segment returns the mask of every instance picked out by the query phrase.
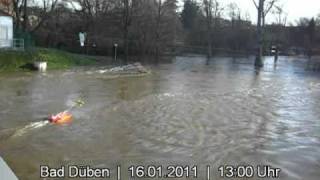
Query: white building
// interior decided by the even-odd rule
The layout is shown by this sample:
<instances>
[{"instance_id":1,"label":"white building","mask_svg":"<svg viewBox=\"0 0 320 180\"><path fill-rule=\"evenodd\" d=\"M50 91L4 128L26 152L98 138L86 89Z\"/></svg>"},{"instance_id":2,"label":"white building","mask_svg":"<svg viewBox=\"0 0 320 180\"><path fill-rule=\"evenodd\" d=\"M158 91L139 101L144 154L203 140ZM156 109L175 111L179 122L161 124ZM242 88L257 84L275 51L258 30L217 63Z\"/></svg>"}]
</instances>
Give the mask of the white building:
<instances>
[{"instance_id":1,"label":"white building","mask_svg":"<svg viewBox=\"0 0 320 180\"><path fill-rule=\"evenodd\" d=\"M0 10L0 48L7 48L12 47L13 41L13 17L8 14Z\"/></svg>"}]
</instances>

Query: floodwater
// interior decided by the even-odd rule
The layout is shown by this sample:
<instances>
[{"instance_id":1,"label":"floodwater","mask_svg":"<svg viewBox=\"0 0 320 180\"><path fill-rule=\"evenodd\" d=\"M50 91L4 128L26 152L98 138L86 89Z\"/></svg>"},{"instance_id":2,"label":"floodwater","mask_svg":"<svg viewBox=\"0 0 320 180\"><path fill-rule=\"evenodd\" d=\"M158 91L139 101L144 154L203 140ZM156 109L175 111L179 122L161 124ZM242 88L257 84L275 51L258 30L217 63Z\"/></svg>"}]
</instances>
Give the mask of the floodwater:
<instances>
[{"instance_id":1,"label":"floodwater","mask_svg":"<svg viewBox=\"0 0 320 180\"><path fill-rule=\"evenodd\" d=\"M211 179L222 179L218 170L219 166L227 165L240 166L252 166L256 174L257 165L266 165L281 169L279 179L298 180L318 180L320 175L320 73L305 70L306 59L281 57L275 66L271 58L267 59L264 68L257 72L253 67L251 59L213 58L207 66L205 57L192 56L188 57L176 57L172 63L150 66L153 72L150 76L113 78L105 74L96 73L97 68L77 69L65 71L55 71L44 73L25 73L1 74L0 79L0 153L20 179L40 179L40 165L46 165L57 168L63 165L89 165L96 168L109 168L111 172L111 179L116 179L116 165L121 165L121 179L129 179L129 166L134 165L155 166L162 165L164 170L170 165L197 166L197 178L179 178L183 179L207 179L207 166L209 166ZM85 106L73 109L74 120L71 124L59 126L46 123L41 120L48 115L71 107L74 100L82 98L85 102ZM253 179L259 179L255 174Z\"/></svg>"}]
</instances>

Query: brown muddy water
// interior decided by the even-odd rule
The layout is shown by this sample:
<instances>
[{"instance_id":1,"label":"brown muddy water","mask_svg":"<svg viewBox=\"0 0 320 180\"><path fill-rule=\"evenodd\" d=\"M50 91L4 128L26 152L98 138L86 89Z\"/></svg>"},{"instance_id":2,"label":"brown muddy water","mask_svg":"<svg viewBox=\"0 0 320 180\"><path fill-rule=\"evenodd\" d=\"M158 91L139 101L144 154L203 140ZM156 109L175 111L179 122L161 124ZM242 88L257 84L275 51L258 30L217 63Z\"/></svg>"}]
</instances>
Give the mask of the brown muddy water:
<instances>
[{"instance_id":1,"label":"brown muddy water","mask_svg":"<svg viewBox=\"0 0 320 180\"><path fill-rule=\"evenodd\" d=\"M193 57L176 57L172 63L150 66L153 72L151 75L140 77L113 78L96 72L97 68L77 69L65 71L51 71L44 74L38 73L17 73L0 75L0 154L20 179L40 179L40 164L56 168L69 165L89 165L96 168L109 168L111 172L111 179L116 179L116 166L121 165L121 179L132 179L128 169L131 165L156 166L163 166L164 173L169 165L197 166L197 178L185 177L179 179L207 179L207 166L210 166L210 179L222 179L218 167L226 165L253 167L254 174L253 179L259 179L257 175L257 165L263 165L281 169L279 179L307 180L318 180L320 175L320 73L305 70L306 59L281 57L276 67L271 58L266 60L264 68L259 71L254 70L251 59L213 58L207 66L205 57ZM71 106L73 101L81 98L86 102L84 106L73 110L74 120L71 124L62 126L43 123L42 119L49 114L59 112ZM147 179L161 179L156 177Z\"/></svg>"}]
</instances>

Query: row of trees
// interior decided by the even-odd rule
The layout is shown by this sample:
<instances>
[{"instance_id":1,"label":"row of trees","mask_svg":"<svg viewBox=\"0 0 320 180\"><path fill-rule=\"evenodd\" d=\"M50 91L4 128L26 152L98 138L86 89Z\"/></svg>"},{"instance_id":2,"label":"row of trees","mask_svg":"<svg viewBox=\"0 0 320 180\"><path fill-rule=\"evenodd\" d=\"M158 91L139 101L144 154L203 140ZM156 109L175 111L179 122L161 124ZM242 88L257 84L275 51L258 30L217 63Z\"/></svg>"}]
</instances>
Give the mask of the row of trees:
<instances>
[{"instance_id":1,"label":"row of trees","mask_svg":"<svg viewBox=\"0 0 320 180\"><path fill-rule=\"evenodd\" d=\"M48 20L53 11L56 7L58 4L59 0L0 0L0 7L8 13L12 15L14 18L15 25L15 29L21 29L24 31L29 31L33 32L37 30L46 20ZM30 22L30 14L29 9L30 11L30 6L37 7L38 10L37 15L37 20L36 24L33 24L32 28L28 25Z\"/></svg>"},{"instance_id":2,"label":"row of trees","mask_svg":"<svg viewBox=\"0 0 320 180\"><path fill-rule=\"evenodd\" d=\"M262 56L269 52L272 45L276 45L282 52L287 51L291 48L299 49L310 55L320 43L317 32L320 32L320 21L320 17L316 20L312 19L302 18L294 25L287 25L287 14L284 10L281 0L252 0L252 6L255 6L257 11L257 20L255 25L251 23L249 13L243 13L237 4L233 3L223 6L219 0L185 0L184 7L181 14L181 19L186 35L186 43L195 46L207 47L207 54L210 58L212 52L216 52L220 49L226 49L228 53L243 52L247 52L251 54L256 54L255 66L259 67L263 66L262 60ZM275 23L269 24L265 23L267 16L273 17Z\"/></svg>"},{"instance_id":3,"label":"row of trees","mask_svg":"<svg viewBox=\"0 0 320 180\"><path fill-rule=\"evenodd\" d=\"M138 1L130 0L116 0L112 1L100 0L74 0L70 3L76 2L80 7L80 9L76 11L76 16L80 16L82 20L85 19L85 24L81 28L88 33L88 37L91 38L92 43L99 43L103 48L114 43L119 43L125 56L125 61L128 61L128 54L138 54L143 55L154 54L157 59L165 49L167 47L174 44L176 25L178 18L176 11L176 0L142 0Z\"/></svg>"},{"instance_id":4,"label":"row of trees","mask_svg":"<svg viewBox=\"0 0 320 180\"><path fill-rule=\"evenodd\" d=\"M209 57L211 57L214 49L229 49L233 51L244 51L248 50L253 43L254 35L254 30L251 24L250 18L247 13L242 13L239 7L234 3L229 4L228 6L224 7L216 0L203 0L202 2L191 0L186 0L181 15L181 19L184 29L186 33L186 43L193 46L207 46L207 53ZM227 18L222 16L223 12L227 14Z\"/></svg>"},{"instance_id":5,"label":"row of trees","mask_svg":"<svg viewBox=\"0 0 320 180\"><path fill-rule=\"evenodd\" d=\"M214 43L215 48L220 47L225 47L230 48L233 50L245 50L254 46L251 41L254 37L257 41L256 46L256 59L255 66L262 66L262 59L264 43L265 27L266 26L265 19L278 0L264 0L252 1L257 9L258 14L256 32L256 36L253 35L253 27L248 17L243 17L240 8L234 3L229 4L227 7L222 7L218 0L204 0L201 2L193 0L185 0L184 9L182 13L182 21L186 29L191 29L191 36L196 33L200 35L199 26L201 26L201 22L205 22L205 28L207 44L208 57L212 57L212 44ZM221 17L222 11L228 11L229 21ZM211 39L219 39L219 37L225 37L216 43ZM283 9L278 7L279 11ZM227 46L220 46L225 44Z\"/></svg>"},{"instance_id":6,"label":"row of trees","mask_svg":"<svg viewBox=\"0 0 320 180\"><path fill-rule=\"evenodd\" d=\"M228 52L247 52L256 54L256 66L262 66L262 57L270 45L280 45L284 48L295 46L311 49L318 44L317 35L320 19L302 19L294 26L287 26L287 17L280 0L250 0L257 10L257 22L253 25L248 14L243 12L234 2L223 6L220 0L184 0L183 8L178 13L177 0L0 0L1 5L7 7L15 19L15 27L33 35L37 41L38 45L45 46L63 48L74 51L79 49L78 32L87 32L87 47L99 54L111 55L113 43L119 44L119 51L124 54L124 58L127 62L129 55L154 55L156 59L164 53L168 52L178 46L190 47L205 53L210 57L219 50L224 50ZM271 25L266 24L266 17L272 15L276 21Z\"/></svg>"},{"instance_id":7,"label":"row of trees","mask_svg":"<svg viewBox=\"0 0 320 180\"><path fill-rule=\"evenodd\" d=\"M119 51L123 53L125 61L128 61L128 55L155 55L156 59L174 45L177 27L179 27L179 19L177 11L177 0L141 0L137 1L133 0L11 0L0 0L0 4L9 8L6 8L13 15L15 22L15 29L21 29L25 32L31 33L35 38L38 44L42 46L57 47L63 47L73 51L77 51L80 45L78 41L78 32L86 32L87 36L86 47L87 49L91 48L98 53L111 55L111 49L114 44L119 44Z\"/></svg>"}]
</instances>

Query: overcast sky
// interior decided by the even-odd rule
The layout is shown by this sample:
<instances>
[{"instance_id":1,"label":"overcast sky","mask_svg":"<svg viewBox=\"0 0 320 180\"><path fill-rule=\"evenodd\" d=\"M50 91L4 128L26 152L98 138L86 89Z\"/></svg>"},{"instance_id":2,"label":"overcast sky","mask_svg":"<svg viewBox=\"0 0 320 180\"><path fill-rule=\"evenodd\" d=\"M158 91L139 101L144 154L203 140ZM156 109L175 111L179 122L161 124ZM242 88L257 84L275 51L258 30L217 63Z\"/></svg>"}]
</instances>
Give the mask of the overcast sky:
<instances>
[{"instance_id":1,"label":"overcast sky","mask_svg":"<svg viewBox=\"0 0 320 180\"><path fill-rule=\"evenodd\" d=\"M283 4L284 5L284 9L288 14L288 23L295 23L298 18L302 17L309 17L307 18L316 17L319 13L320 15L320 0L280 0L279 4ZM257 11L252 1L253 0L217 0L222 4L227 5L228 3L233 2L237 3L238 5L241 9L244 15L246 11L250 14L251 20L255 23L256 21ZM268 23L273 22L274 22L274 16L275 15L269 14L267 18ZM181 2L184 0L180 0ZM180 4L183 5L183 3Z\"/></svg>"}]
</instances>

